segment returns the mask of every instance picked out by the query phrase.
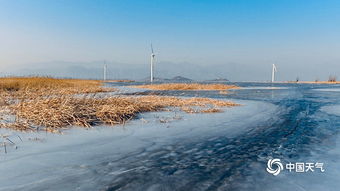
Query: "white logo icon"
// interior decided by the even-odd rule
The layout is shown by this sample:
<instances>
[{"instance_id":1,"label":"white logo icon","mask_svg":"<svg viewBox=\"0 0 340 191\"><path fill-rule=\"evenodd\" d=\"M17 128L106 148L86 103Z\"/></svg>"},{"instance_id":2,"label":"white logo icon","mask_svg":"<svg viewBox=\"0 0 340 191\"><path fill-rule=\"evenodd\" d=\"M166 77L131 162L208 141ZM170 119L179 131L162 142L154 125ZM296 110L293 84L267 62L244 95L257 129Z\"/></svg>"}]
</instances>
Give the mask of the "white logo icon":
<instances>
[{"instance_id":1,"label":"white logo icon","mask_svg":"<svg viewBox=\"0 0 340 191\"><path fill-rule=\"evenodd\" d=\"M274 175L275 176L276 176L281 172L279 171L283 170L283 166L280 160L281 159L270 159L269 161L268 159L267 167L266 169L268 173L270 173ZM273 167L274 165L274 169ZM276 165L276 169L275 167Z\"/></svg>"}]
</instances>

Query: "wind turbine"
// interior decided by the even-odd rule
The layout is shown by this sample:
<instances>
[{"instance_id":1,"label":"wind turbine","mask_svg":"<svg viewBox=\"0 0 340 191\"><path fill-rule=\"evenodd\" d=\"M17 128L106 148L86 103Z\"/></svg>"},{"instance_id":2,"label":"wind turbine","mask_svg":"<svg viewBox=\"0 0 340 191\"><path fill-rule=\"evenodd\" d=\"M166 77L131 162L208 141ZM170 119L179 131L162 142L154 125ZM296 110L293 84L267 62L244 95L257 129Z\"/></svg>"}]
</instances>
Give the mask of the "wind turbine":
<instances>
[{"instance_id":1,"label":"wind turbine","mask_svg":"<svg viewBox=\"0 0 340 191\"><path fill-rule=\"evenodd\" d=\"M104 61L103 75L103 81L106 81L107 77L107 68L106 61Z\"/></svg>"},{"instance_id":2,"label":"wind turbine","mask_svg":"<svg viewBox=\"0 0 340 191\"><path fill-rule=\"evenodd\" d=\"M151 57L150 70L151 74L150 72L150 82L152 83L154 79L154 74L153 76L154 69L155 55L154 53L152 43L151 45Z\"/></svg>"},{"instance_id":3,"label":"wind turbine","mask_svg":"<svg viewBox=\"0 0 340 191\"><path fill-rule=\"evenodd\" d=\"M272 66L272 77L271 82L273 83L275 80L275 74L277 71L277 69L274 63Z\"/></svg>"}]
</instances>

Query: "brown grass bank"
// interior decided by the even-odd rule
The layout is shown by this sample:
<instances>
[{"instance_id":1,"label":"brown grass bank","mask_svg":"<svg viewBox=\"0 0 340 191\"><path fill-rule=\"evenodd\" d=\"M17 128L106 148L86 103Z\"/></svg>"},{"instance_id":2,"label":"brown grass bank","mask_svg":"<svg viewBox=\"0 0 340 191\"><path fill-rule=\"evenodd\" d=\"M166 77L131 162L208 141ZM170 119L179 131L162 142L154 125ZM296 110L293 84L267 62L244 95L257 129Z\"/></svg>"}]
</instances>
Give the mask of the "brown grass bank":
<instances>
[{"instance_id":1,"label":"brown grass bank","mask_svg":"<svg viewBox=\"0 0 340 191\"><path fill-rule=\"evenodd\" d=\"M74 90L69 93L73 93L75 89L76 90L80 90L85 93L93 91L96 92L100 91L104 91L105 88L102 88L102 82L98 80L92 80L70 79L63 79L44 77L13 77L9 78L0 78L0 91L27 91L32 90L30 91L45 90Z\"/></svg>"},{"instance_id":2,"label":"brown grass bank","mask_svg":"<svg viewBox=\"0 0 340 191\"><path fill-rule=\"evenodd\" d=\"M236 89L240 87L238 87L233 85L219 84L208 84L190 83L168 83L164 84L156 84L142 85L132 86L138 88L143 88L155 90L221 90Z\"/></svg>"},{"instance_id":3,"label":"brown grass bank","mask_svg":"<svg viewBox=\"0 0 340 191\"><path fill-rule=\"evenodd\" d=\"M112 91L115 89L111 88L106 88L102 87L102 82L97 80L91 80L69 79L62 79L43 77L12 77L10 78L0 78L0 97L3 99L0 99L0 104L5 98L9 99L14 98L24 99L28 99L42 96L59 95L66 95L86 93L92 93Z\"/></svg>"},{"instance_id":4,"label":"brown grass bank","mask_svg":"<svg viewBox=\"0 0 340 191\"><path fill-rule=\"evenodd\" d=\"M182 98L162 96L142 96L138 97L132 96L99 97L94 94L87 94L90 93L112 91L112 89L102 87L101 81L89 80L57 79L51 78L31 77L33 78L0 78L0 128L10 128L18 130L45 130L55 132L67 127L76 125L77 126L90 127L100 124L107 124L111 125L124 123L129 120L136 117L140 113L153 111L178 109L188 113L204 113L221 112L221 108L226 107L237 106L237 104L231 102L206 98ZM1 120L10 114L15 116L15 121L5 122Z\"/></svg>"},{"instance_id":5,"label":"brown grass bank","mask_svg":"<svg viewBox=\"0 0 340 191\"><path fill-rule=\"evenodd\" d=\"M237 104L227 101L217 100L206 98L188 98L186 99L174 97L152 96L130 97L111 97L98 99L93 97L68 97L41 98L24 102L11 106L11 110L17 117L17 122L8 125L8 127L20 130L33 130L38 129L35 127L41 127L49 131L53 131L73 125L88 127L100 124L107 124L111 125L124 123L129 120L136 117L139 113L146 112L173 109L178 108L188 113L203 113L220 112L223 107L237 106Z\"/></svg>"}]
</instances>

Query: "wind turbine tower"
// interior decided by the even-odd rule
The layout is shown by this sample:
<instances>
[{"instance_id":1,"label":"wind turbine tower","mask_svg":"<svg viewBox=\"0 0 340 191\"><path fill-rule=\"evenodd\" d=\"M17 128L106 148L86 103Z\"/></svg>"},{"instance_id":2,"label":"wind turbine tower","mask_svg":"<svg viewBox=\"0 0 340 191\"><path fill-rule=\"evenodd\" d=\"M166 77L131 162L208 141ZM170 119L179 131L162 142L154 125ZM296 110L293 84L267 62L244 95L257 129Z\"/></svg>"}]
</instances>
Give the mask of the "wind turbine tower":
<instances>
[{"instance_id":1,"label":"wind turbine tower","mask_svg":"<svg viewBox=\"0 0 340 191\"><path fill-rule=\"evenodd\" d=\"M272 66L272 77L271 82L273 83L275 80L275 74L277 71L277 69L274 63Z\"/></svg>"},{"instance_id":2,"label":"wind turbine tower","mask_svg":"<svg viewBox=\"0 0 340 191\"><path fill-rule=\"evenodd\" d=\"M152 83L154 79L154 73L153 75L154 70L155 56L153 49L152 43L151 45L151 56L150 71L150 82Z\"/></svg>"},{"instance_id":3,"label":"wind turbine tower","mask_svg":"<svg viewBox=\"0 0 340 191\"><path fill-rule=\"evenodd\" d=\"M107 79L107 67L106 62L104 62L103 75L103 81L106 81Z\"/></svg>"}]
</instances>

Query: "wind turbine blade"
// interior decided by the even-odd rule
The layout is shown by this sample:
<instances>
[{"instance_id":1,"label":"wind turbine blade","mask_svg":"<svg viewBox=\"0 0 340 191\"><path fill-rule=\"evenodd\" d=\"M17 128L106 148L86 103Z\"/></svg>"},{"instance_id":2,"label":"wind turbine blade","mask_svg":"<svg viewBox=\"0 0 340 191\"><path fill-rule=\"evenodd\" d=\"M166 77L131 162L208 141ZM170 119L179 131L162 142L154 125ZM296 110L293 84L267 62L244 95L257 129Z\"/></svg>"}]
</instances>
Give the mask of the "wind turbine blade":
<instances>
[{"instance_id":1,"label":"wind turbine blade","mask_svg":"<svg viewBox=\"0 0 340 191\"><path fill-rule=\"evenodd\" d=\"M277 69L275 64L273 64L273 68L276 73L277 71Z\"/></svg>"},{"instance_id":2,"label":"wind turbine blade","mask_svg":"<svg viewBox=\"0 0 340 191\"><path fill-rule=\"evenodd\" d=\"M152 55L154 53L152 43L151 42L151 47Z\"/></svg>"}]
</instances>

